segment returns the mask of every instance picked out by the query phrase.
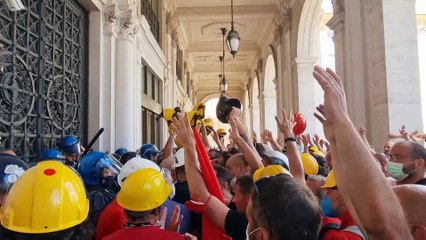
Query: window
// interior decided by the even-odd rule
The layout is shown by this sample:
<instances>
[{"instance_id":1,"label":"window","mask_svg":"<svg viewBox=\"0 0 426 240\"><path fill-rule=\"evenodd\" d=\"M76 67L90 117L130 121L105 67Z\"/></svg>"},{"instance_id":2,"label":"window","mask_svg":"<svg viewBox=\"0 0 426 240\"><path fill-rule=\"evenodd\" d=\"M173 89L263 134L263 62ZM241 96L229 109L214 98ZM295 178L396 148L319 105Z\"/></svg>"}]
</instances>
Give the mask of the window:
<instances>
[{"instance_id":1,"label":"window","mask_svg":"<svg viewBox=\"0 0 426 240\"><path fill-rule=\"evenodd\" d=\"M150 26L152 32L158 43L159 39L159 23L157 18L158 14L158 0L141 0L141 14L144 15Z\"/></svg>"},{"instance_id":2,"label":"window","mask_svg":"<svg viewBox=\"0 0 426 240\"><path fill-rule=\"evenodd\" d=\"M162 96L161 92L162 86L162 82L148 66L144 60L142 60L143 63L141 71L142 90L141 95L142 93L141 121L142 129L142 143L151 143L161 147L159 144L161 144L161 123L160 114L162 110Z\"/></svg>"},{"instance_id":3,"label":"window","mask_svg":"<svg viewBox=\"0 0 426 240\"><path fill-rule=\"evenodd\" d=\"M182 78L183 56L182 50L181 50L178 45L177 49L176 60L176 75L179 81L182 81Z\"/></svg>"}]
</instances>

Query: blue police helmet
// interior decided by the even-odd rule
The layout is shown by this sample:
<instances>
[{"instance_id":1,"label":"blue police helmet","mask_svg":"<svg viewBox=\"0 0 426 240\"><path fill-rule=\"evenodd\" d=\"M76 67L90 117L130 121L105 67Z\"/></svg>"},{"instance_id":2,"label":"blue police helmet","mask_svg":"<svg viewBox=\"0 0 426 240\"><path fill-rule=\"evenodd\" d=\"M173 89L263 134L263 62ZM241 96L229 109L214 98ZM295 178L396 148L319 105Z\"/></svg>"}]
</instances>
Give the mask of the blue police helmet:
<instances>
[{"instance_id":1,"label":"blue police helmet","mask_svg":"<svg viewBox=\"0 0 426 240\"><path fill-rule=\"evenodd\" d=\"M140 156L143 158L150 159L150 155L154 155L152 154L158 155L160 152L158 148L153 144L145 143L147 144L143 144L139 151Z\"/></svg>"},{"instance_id":2,"label":"blue police helmet","mask_svg":"<svg viewBox=\"0 0 426 240\"><path fill-rule=\"evenodd\" d=\"M125 148L118 148L115 152L114 154L121 156L129 151Z\"/></svg>"},{"instance_id":3,"label":"blue police helmet","mask_svg":"<svg viewBox=\"0 0 426 240\"><path fill-rule=\"evenodd\" d=\"M58 148L65 154L69 155L73 155L80 154L81 149L80 148L80 142L76 136L68 135L66 136L65 136L60 140L58 144Z\"/></svg>"},{"instance_id":4,"label":"blue police helmet","mask_svg":"<svg viewBox=\"0 0 426 240\"><path fill-rule=\"evenodd\" d=\"M18 179L28 168L28 167L27 163L15 156L7 154L0 154L0 192L7 192Z\"/></svg>"},{"instance_id":5,"label":"blue police helmet","mask_svg":"<svg viewBox=\"0 0 426 240\"><path fill-rule=\"evenodd\" d=\"M41 161L49 160L53 160L64 161L65 160L65 156L59 151L55 149L48 149L41 152L38 160Z\"/></svg>"},{"instance_id":6,"label":"blue police helmet","mask_svg":"<svg viewBox=\"0 0 426 240\"><path fill-rule=\"evenodd\" d=\"M81 158L78 167L77 171L78 171L82 178L84 183L89 186L99 186L102 182L102 171L106 168L111 170L116 176L120 172L121 168L121 164L111 159L108 155L108 153L100 152L96 151L92 151Z\"/></svg>"}]
</instances>

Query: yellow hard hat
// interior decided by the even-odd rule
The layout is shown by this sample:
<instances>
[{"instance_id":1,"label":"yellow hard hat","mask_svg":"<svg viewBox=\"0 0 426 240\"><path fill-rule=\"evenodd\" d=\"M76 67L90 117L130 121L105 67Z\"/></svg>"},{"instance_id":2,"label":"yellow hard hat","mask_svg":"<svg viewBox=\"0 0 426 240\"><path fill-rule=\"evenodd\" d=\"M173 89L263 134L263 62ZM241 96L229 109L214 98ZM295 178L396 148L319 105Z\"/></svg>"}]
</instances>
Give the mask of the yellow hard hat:
<instances>
[{"instance_id":1,"label":"yellow hard hat","mask_svg":"<svg viewBox=\"0 0 426 240\"><path fill-rule=\"evenodd\" d=\"M334 172L335 171L331 170L328 175L326 179L326 180L325 184L320 187L322 188L332 188L337 187L337 185L335 179Z\"/></svg>"},{"instance_id":2,"label":"yellow hard hat","mask_svg":"<svg viewBox=\"0 0 426 240\"><path fill-rule=\"evenodd\" d=\"M147 168L138 170L131 174L124 182L121 189L116 198L119 205L125 209L136 212L143 212L152 210L162 205L166 200L169 196L172 190L170 186L166 182L162 174L156 170Z\"/></svg>"},{"instance_id":3,"label":"yellow hard hat","mask_svg":"<svg viewBox=\"0 0 426 240\"><path fill-rule=\"evenodd\" d=\"M172 123L173 117L175 113L175 109L169 108L165 109L163 109L162 115L168 126L169 125Z\"/></svg>"},{"instance_id":4,"label":"yellow hard hat","mask_svg":"<svg viewBox=\"0 0 426 240\"><path fill-rule=\"evenodd\" d=\"M223 137L227 134L225 129L224 128L220 128L216 131L217 133L220 137Z\"/></svg>"},{"instance_id":5,"label":"yellow hard hat","mask_svg":"<svg viewBox=\"0 0 426 240\"><path fill-rule=\"evenodd\" d=\"M200 102L201 103L196 104L192 110L197 112L197 115L199 119L203 119L205 116L205 107L204 103Z\"/></svg>"},{"instance_id":6,"label":"yellow hard hat","mask_svg":"<svg viewBox=\"0 0 426 240\"><path fill-rule=\"evenodd\" d=\"M81 223L87 218L89 209L89 203L83 183L80 177L69 167L58 161L43 161L26 171L14 184L9 193L2 210L1 224L6 228L15 232L35 234L55 232L67 229L75 226Z\"/></svg>"},{"instance_id":7,"label":"yellow hard hat","mask_svg":"<svg viewBox=\"0 0 426 240\"><path fill-rule=\"evenodd\" d=\"M192 111L188 112L188 117L190 121L190 125L193 127L195 127L197 124L199 119L197 111Z\"/></svg>"},{"instance_id":8,"label":"yellow hard hat","mask_svg":"<svg viewBox=\"0 0 426 240\"><path fill-rule=\"evenodd\" d=\"M213 129L213 122L211 118L205 118L204 121L205 127L211 130Z\"/></svg>"},{"instance_id":9,"label":"yellow hard hat","mask_svg":"<svg viewBox=\"0 0 426 240\"><path fill-rule=\"evenodd\" d=\"M286 174L290 176L292 176L289 171L280 165L268 165L268 166L261 168L257 169L253 175L253 182L255 182L263 178L268 177L274 176L280 174Z\"/></svg>"},{"instance_id":10,"label":"yellow hard hat","mask_svg":"<svg viewBox=\"0 0 426 240\"><path fill-rule=\"evenodd\" d=\"M301 156L302 163L304 170L305 173L309 175L317 175L318 173L319 168L318 163L312 155L308 153L302 153Z\"/></svg>"},{"instance_id":11,"label":"yellow hard hat","mask_svg":"<svg viewBox=\"0 0 426 240\"><path fill-rule=\"evenodd\" d=\"M314 145L310 147L311 152L312 150L313 155L317 155L325 158L325 154L319 150L317 146L315 145Z\"/></svg>"}]
</instances>

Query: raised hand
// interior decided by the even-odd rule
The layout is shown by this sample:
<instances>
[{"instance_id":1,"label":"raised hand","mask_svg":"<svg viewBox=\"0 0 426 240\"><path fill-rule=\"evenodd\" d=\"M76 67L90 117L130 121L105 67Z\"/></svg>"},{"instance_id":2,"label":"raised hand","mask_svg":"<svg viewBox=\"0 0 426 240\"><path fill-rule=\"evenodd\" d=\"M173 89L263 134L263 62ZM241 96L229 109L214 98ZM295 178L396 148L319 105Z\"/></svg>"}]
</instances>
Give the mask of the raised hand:
<instances>
[{"instance_id":1,"label":"raised hand","mask_svg":"<svg viewBox=\"0 0 426 240\"><path fill-rule=\"evenodd\" d=\"M364 126L363 125L359 125L357 129L359 134L361 135L359 136L365 136L366 130Z\"/></svg>"},{"instance_id":2,"label":"raised hand","mask_svg":"<svg viewBox=\"0 0 426 240\"><path fill-rule=\"evenodd\" d=\"M179 205L175 205L173 211L173 212L170 218L169 223L167 227L167 230L177 232L179 232L180 225L183 219L183 215L180 215L181 210Z\"/></svg>"},{"instance_id":3,"label":"raised hand","mask_svg":"<svg viewBox=\"0 0 426 240\"><path fill-rule=\"evenodd\" d=\"M172 130L176 135L176 139L184 146L195 146L195 140L192 129L190 125L190 124L187 112L182 116L174 117L173 120L172 127L171 125Z\"/></svg>"},{"instance_id":4,"label":"raised hand","mask_svg":"<svg viewBox=\"0 0 426 240\"><path fill-rule=\"evenodd\" d=\"M229 136L233 141L234 142L239 142L237 141L241 139L240 133L239 135L238 125L237 121L239 120L234 117L230 118L229 117L229 121L231 128L229 130Z\"/></svg>"},{"instance_id":5,"label":"raised hand","mask_svg":"<svg viewBox=\"0 0 426 240\"><path fill-rule=\"evenodd\" d=\"M324 104L317 107L318 112L314 114L317 119L322 123L324 127L324 131L326 136L329 141L335 141L334 133L332 127L335 124L346 123L350 122L350 120L347 108L346 97L344 90L342 81L339 76L330 69L325 70L317 65L314 69L313 75L324 91Z\"/></svg>"},{"instance_id":6,"label":"raised hand","mask_svg":"<svg viewBox=\"0 0 426 240\"><path fill-rule=\"evenodd\" d=\"M283 134L284 134L284 138L292 137L293 135L292 129L293 129L295 123L294 122L293 115L291 111L288 117L286 110L282 109L281 113L279 116L275 116L275 119L277 123L278 127Z\"/></svg>"},{"instance_id":7,"label":"raised hand","mask_svg":"<svg viewBox=\"0 0 426 240\"><path fill-rule=\"evenodd\" d=\"M253 129L252 134L252 142L259 142L257 140L257 136L255 131Z\"/></svg>"},{"instance_id":8,"label":"raised hand","mask_svg":"<svg viewBox=\"0 0 426 240\"><path fill-rule=\"evenodd\" d=\"M216 131L212 131L212 137L213 139L216 143L220 141L220 138L217 132Z\"/></svg>"},{"instance_id":9,"label":"raised hand","mask_svg":"<svg viewBox=\"0 0 426 240\"><path fill-rule=\"evenodd\" d=\"M305 135L301 135L302 142L304 147L308 147L309 145L309 141L310 143L308 136L309 135L303 134Z\"/></svg>"},{"instance_id":10,"label":"raised hand","mask_svg":"<svg viewBox=\"0 0 426 240\"><path fill-rule=\"evenodd\" d=\"M417 130L413 131L413 132L409 134L409 138L414 141L416 142L420 142L418 143L422 142L422 134L419 134L421 133Z\"/></svg>"},{"instance_id":11,"label":"raised hand","mask_svg":"<svg viewBox=\"0 0 426 240\"><path fill-rule=\"evenodd\" d=\"M399 132L401 135L405 140L409 140L408 133L406 129L405 125L402 125L401 130L400 128Z\"/></svg>"},{"instance_id":12,"label":"raised hand","mask_svg":"<svg viewBox=\"0 0 426 240\"><path fill-rule=\"evenodd\" d=\"M318 147L322 147L320 143L321 139L318 134L314 134L313 139L314 144Z\"/></svg>"},{"instance_id":13,"label":"raised hand","mask_svg":"<svg viewBox=\"0 0 426 240\"><path fill-rule=\"evenodd\" d=\"M274 141L273 136L271 131L267 129L265 129L261 134L262 139L263 139L268 142L270 142Z\"/></svg>"}]
</instances>

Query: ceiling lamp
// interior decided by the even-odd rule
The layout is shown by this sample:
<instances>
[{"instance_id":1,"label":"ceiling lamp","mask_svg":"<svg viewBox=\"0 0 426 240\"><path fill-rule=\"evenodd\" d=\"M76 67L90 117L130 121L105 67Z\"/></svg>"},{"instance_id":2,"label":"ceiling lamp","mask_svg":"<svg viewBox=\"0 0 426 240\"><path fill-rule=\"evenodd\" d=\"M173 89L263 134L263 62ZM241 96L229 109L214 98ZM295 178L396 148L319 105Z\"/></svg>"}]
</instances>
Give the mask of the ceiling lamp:
<instances>
[{"instance_id":1,"label":"ceiling lamp","mask_svg":"<svg viewBox=\"0 0 426 240\"><path fill-rule=\"evenodd\" d=\"M233 0L231 0L231 29L228 34L227 39L227 45L230 52L233 56L234 58L238 51L240 43L240 37L237 31L234 30L233 11Z\"/></svg>"},{"instance_id":2,"label":"ceiling lamp","mask_svg":"<svg viewBox=\"0 0 426 240\"><path fill-rule=\"evenodd\" d=\"M229 86L228 82L225 77L225 46L224 48L225 42L225 35L227 31L227 29L225 28L221 28L221 30L223 38L223 49L222 56L219 56L219 59L221 63L221 73L219 76L220 80L220 84L219 84L221 96L225 95L226 91L227 91Z\"/></svg>"}]
</instances>

